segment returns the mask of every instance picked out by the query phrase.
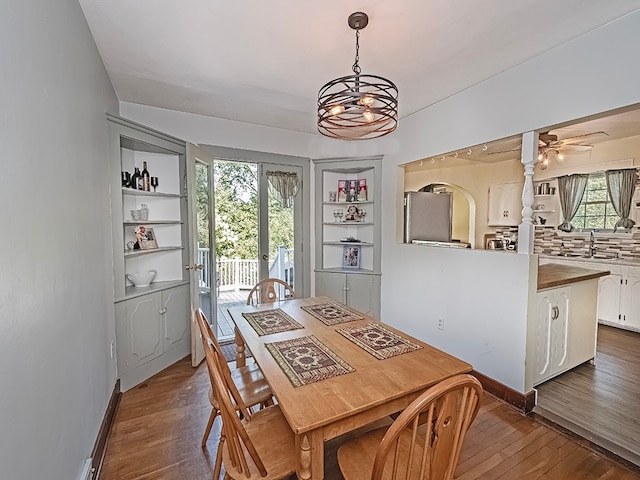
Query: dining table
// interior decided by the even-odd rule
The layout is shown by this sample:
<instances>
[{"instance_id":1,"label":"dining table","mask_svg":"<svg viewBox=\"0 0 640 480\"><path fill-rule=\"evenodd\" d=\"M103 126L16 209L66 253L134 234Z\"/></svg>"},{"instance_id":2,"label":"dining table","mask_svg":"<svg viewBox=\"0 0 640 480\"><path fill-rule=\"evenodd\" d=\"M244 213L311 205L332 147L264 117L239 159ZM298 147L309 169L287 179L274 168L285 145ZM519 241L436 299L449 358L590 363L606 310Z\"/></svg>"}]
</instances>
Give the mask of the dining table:
<instances>
[{"instance_id":1,"label":"dining table","mask_svg":"<svg viewBox=\"0 0 640 480\"><path fill-rule=\"evenodd\" d=\"M247 348L262 372L295 436L296 472L299 479L324 479L324 442L401 411L429 387L451 376L472 372L471 365L393 327L326 297L309 297L266 304L231 307L228 311L235 324L236 360L238 366L245 365ZM303 347L320 348L320 365L304 365L305 361L316 363L318 358L305 356ZM299 360L301 364L287 365L287 357ZM387 340L385 345L375 344L379 340ZM264 322L256 327L256 319Z\"/></svg>"}]
</instances>

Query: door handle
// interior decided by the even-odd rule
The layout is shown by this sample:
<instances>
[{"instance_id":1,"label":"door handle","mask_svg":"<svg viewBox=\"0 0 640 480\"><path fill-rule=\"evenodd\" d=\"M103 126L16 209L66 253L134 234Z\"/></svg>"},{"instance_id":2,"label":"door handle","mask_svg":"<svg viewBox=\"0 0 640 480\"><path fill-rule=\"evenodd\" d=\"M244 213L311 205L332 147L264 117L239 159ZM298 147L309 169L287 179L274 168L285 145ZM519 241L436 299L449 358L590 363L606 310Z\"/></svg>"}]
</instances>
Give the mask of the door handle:
<instances>
[{"instance_id":1,"label":"door handle","mask_svg":"<svg viewBox=\"0 0 640 480\"><path fill-rule=\"evenodd\" d=\"M189 265L188 264L184 266L186 270L192 270L199 271L204 269L204 265L203 264L199 264Z\"/></svg>"},{"instance_id":2,"label":"door handle","mask_svg":"<svg viewBox=\"0 0 640 480\"><path fill-rule=\"evenodd\" d=\"M552 309L552 320L556 320L559 316L559 308L556 306L555 305Z\"/></svg>"}]
</instances>

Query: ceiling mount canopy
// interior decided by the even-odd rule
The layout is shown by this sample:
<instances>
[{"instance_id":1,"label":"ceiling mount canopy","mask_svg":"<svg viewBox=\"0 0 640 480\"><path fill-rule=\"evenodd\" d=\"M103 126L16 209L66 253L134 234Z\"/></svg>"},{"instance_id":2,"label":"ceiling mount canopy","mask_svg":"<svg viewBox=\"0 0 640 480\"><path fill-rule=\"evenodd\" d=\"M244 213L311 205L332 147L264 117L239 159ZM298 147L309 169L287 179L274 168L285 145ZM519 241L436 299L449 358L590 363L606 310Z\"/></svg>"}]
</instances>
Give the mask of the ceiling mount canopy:
<instances>
[{"instance_id":1,"label":"ceiling mount canopy","mask_svg":"<svg viewBox=\"0 0 640 480\"><path fill-rule=\"evenodd\" d=\"M348 22L349 26L356 31L356 46L355 61L352 68L354 74L334 79L324 85L320 90L318 96L318 129L321 134L333 138L349 140L361 140L377 138L393 132L397 128L398 114L398 90L395 84L389 80L379 76L361 74L361 69L359 65L359 32L368 25L368 16L362 12L356 12L349 15Z\"/></svg>"}]
</instances>

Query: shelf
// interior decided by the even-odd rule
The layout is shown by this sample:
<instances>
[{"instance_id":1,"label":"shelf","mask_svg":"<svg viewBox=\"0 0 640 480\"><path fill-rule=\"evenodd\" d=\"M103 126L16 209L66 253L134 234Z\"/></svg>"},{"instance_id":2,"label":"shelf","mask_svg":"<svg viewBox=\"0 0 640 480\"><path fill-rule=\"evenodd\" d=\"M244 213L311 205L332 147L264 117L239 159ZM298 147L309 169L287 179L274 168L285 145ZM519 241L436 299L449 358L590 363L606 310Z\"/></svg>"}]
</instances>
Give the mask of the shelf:
<instances>
[{"instance_id":1,"label":"shelf","mask_svg":"<svg viewBox=\"0 0 640 480\"><path fill-rule=\"evenodd\" d=\"M171 198L179 198L182 196L179 194L166 193L158 192L152 192L132 189L124 187L123 186L122 191L123 195L140 196L158 197Z\"/></svg>"},{"instance_id":2,"label":"shelf","mask_svg":"<svg viewBox=\"0 0 640 480\"><path fill-rule=\"evenodd\" d=\"M357 274L380 275L382 274L379 272L367 269L344 269L340 267L331 267L329 268L315 269L315 272L338 273Z\"/></svg>"},{"instance_id":3,"label":"shelf","mask_svg":"<svg viewBox=\"0 0 640 480\"><path fill-rule=\"evenodd\" d=\"M372 222L323 222L323 225L330 226L361 226L374 225L374 223Z\"/></svg>"},{"instance_id":4,"label":"shelf","mask_svg":"<svg viewBox=\"0 0 640 480\"><path fill-rule=\"evenodd\" d=\"M555 197L555 194L534 194L534 197L538 197L545 198Z\"/></svg>"},{"instance_id":5,"label":"shelf","mask_svg":"<svg viewBox=\"0 0 640 480\"><path fill-rule=\"evenodd\" d=\"M322 202L323 205L341 206L345 206L353 204L360 205L368 204L372 204L375 202L371 201L352 201L350 202Z\"/></svg>"},{"instance_id":6,"label":"shelf","mask_svg":"<svg viewBox=\"0 0 640 480\"><path fill-rule=\"evenodd\" d=\"M180 280L170 281L152 282L149 286L145 287L125 286L125 296L122 298L115 298L115 303L155 292L172 288L178 286L188 284L190 281Z\"/></svg>"},{"instance_id":7,"label":"shelf","mask_svg":"<svg viewBox=\"0 0 640 480\"><path fill-rule=\"evenodd\" d=\"M150 225L179 225L184 222L177 220L171 220L141 221L126 220L123 223L124 226Z\"/></svg>"},{"instance_id":8,"label":"shelf","mask_svg":"<svg viewBox=\"0 0 640 480\"><path fill-rule=\"evenodd\" d=\"M533 210L533 213L554 213L557 211L553 210Z\"/></svg>"},{"instance_id":9,"label":"shelf","mask_svg":"<svg viewBox=\"0 0 640 480\"><path fill-rule=\"evenodd\" d=\"M326 245L345 245L364 246L373 246L373 243L367 242L352 242L332 241L326 241L321 244Z\"/></svg>"},{"instance_id":10,"label":"shelf","mask_svg":"<svg viewBox=\"0 0 640 480\"><path fill-rule=\"evenodd\" d=\"M180 246L172 246L168 247L162 247L155 249L125 251L123 255L127 258L132 257L143 255L156 253L168 251L181 250L184 248Z\"/></svg>"}]
</instances>

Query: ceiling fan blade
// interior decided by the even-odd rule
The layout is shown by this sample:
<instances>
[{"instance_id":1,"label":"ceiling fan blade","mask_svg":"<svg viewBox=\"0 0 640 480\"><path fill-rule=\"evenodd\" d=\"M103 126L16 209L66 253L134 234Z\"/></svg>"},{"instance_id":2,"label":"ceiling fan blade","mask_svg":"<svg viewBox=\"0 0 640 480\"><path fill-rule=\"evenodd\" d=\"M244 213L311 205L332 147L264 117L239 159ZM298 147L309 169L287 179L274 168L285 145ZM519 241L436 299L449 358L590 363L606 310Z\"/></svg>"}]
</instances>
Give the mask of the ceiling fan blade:
<instances>
[{"instance_id":1,"label":"ceiling fan blade","mask_svg":"<svg viewBox=\"0 0 640 480\"><path fill-rule=\"evenodd\" d=\"M488 155L502 154L507 153L518 152L522 149L520 148L517 148L513 149L507 150L492 152L487 152Z\"/></svg>"},{"instance_id":2,"label":"ceiling fan blade","mask_svg":"<svg viewBox=\"0 0 640 480\"><path fill-rule=\"evenodd\" d=\"M585 137L589 137L598 135L602 135L609 136L606 132L602 131L597 131L599 132L594 132L586 134L572 136L564 139L559 140L558 142L565 145L571 144L583 141Z\"/></svg>"},{"instance_id":3,"label":"ceiling fan blade","mask_svg":"<svg viewBox=\"0 0 640 480\"><path fill-rule=\"evenodd\" d=\"M570 151L568 150L577 151L587 151L592 149L593 145L571 144L566 144L559 147L558 148L559 150Z\"/></svg>"}]
</instances>

